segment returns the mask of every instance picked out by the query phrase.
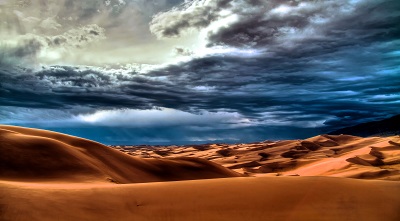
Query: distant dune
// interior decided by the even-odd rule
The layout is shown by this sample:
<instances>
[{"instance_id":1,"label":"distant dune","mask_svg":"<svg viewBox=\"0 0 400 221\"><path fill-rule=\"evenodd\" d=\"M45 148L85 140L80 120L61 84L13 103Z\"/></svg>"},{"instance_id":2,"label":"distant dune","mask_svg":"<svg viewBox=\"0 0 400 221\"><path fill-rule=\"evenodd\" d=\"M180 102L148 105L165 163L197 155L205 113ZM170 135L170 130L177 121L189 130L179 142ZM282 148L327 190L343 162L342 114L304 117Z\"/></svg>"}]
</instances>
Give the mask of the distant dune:
<instances>
[{"instance_id":1,"label":"distant dune","mask_svg":"<svg viewBox=\"0 0 400 221\"><path fill-rule=\"evenodd\" d=\"M236 144L232 145L224 144L219 144L188 146L168 146L160 147L138 146L118 146L114 147L135 156L139 156L143 158L150 158L167 159L171 157L184 157L188 156L206 159L222 165L245 175L254 176L324 176L341 177L365 179L376 179L400 181L400 136L363 138L347 135L320 135L305 140L269 141L247 144Z\"/></svg>"},{"instance_id":2,"label":"distant dune","mask_svg":"<svg viewBox=\"0 0 400 221\"><path fill-rule=\"evenodd\" d=\"M76 137L48 131L26 128L0 125L0 220L150 220L179 220L219 221L303 220L400 221L400 175L399 171L400 153L400 136L363 138L345 135L334 136L323 135L304 140L282 141L231 145L219 144L188 146L151 147L147 146L119 146L111 148L95 142ZM352 180L344 177L361 178Z\"/></svg>"}]
</instances>

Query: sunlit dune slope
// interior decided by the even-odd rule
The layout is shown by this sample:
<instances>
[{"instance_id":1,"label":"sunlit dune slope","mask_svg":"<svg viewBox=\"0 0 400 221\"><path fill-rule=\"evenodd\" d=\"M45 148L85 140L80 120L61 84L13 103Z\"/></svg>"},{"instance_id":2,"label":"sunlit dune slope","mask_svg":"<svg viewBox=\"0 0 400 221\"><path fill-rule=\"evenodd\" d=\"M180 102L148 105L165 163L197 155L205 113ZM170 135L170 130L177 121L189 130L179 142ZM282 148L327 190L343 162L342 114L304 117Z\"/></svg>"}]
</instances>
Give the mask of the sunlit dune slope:
<instances>
[{"instance_id":1,"label":"sunlit dune slope","mask_svg":"<svg viewBox=\"0 0 400 221\"><path fill-rule=\"evenodd\" d=\"M210 160L231 169L246 175L253 176L328 176L367 179L400 180L400 136L382 137L371 137L365 138L347 135L320 135L304 140L263 141L265 142L242 144L216 144L185 146L166 146L160 147L138 146L116 146L114 147L135 156L146 158L165 158L191 156Z\"/></svg>"},{"instance_id":2,"label":"sunlit dune slope","mask_svg":"<svg viewBox=\"0 0 400 221\"><path fill-rule=\"evenodd\" d=\"M0 182L0 207L3 220L29 220L34 221L61 220L116 220L159 221L163 220L186 221L263 221L267 220L276 221L308 221L312 220L331 221L343 220L352 221L400 221L400 184L396 182L362 180L326 177L263 177L251 178L240 178L216 179L186 181L119 185L105 184L71 184L67 185Z\"/></svg>"},{"instance_id":3,"label":"sunlit dune slope","mask_svg":"<svg viewBox=\"0 0 400 221\"><path fill-rule=\"evenodd\" d=\"M76 181L128 183L178 180L232 177L239 176L237 173L209 161L197 158L182 157L173 159L144 159L133 157L119 151L95 142L63 134L42 130L10 126L0 126L0 179L5 180L55 181L78 182Z\"/></svg>"}]
</instances>

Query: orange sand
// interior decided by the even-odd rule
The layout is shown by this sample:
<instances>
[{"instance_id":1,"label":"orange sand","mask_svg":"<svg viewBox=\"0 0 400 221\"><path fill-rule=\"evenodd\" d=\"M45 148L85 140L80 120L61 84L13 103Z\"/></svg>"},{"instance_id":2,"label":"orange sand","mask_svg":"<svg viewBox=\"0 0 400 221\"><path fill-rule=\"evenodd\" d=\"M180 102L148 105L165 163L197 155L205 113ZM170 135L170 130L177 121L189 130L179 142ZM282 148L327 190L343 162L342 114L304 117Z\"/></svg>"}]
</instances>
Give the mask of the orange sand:
<instances>
[{"instance_id":1,"label":"orange sand","mask_svg":"<svg viewBox=\"0 0 400 221\"><path fill-rule=\"evenodd\" d=\"M302 141L291 141L267 142L237 145L206 145L186 147L118 147L114 149L92 141L48 131L0 125L0 220L186 220L218 221L231 220L349 220L400 221L400 201L399 162L400 150L399 137L374 138L362 138L344 135L336 136L318 136ZM344 177L365 178L370 180L342 178ZM119 149L130 154L115 150Z\"/></svg>"},{"instance_id":2,"label":"orange sand","mask_svg":"<svg viewBox=\"0 0 400 221\"><path fill-rule=\"evenodd\" d=\"M400 136L364 138L346 135L321 135L304 140L293 140L272 142L268 141L258 143L246 144L236 144L232 145L224 144L199 145L191 146L171 146L159 147L137 146L119 146L113 147L131 155L146 158L168 159L169 158L190 156L209 160L248 176L328 176L367 179L375 179L400 181Z\"/></svg>"}]
</instances>

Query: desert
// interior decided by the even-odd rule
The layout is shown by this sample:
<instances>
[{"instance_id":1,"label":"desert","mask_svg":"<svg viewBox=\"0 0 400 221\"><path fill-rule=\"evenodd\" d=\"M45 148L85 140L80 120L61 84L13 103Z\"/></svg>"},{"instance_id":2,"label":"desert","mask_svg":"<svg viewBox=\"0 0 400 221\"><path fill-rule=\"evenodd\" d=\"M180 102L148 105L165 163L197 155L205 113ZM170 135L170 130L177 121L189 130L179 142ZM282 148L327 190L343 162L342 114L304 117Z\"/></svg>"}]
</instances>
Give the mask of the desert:
<instances>
[{"instance_id":1,"label":"desert","mask_svg":"<svg viewBox=\"0 0 400 221\"><path fill-rule=\"evenodd\" d=\"M400 0L99 0L0 0L0 221L256 221L400 221Z\"/></svg>"},{"instance_id":2,"label":"desert","mask_svg":"<svg viewBox=\"0 0 400 221\"><path fill-rule=\"evenodd\" d=\"M1 125L0 130L1 153L0 158L0 220L7 220L361 220L400 220L400 163L400 136L363 138L346 135L322 135L303 140L281 141L269 141L247 144L221 144L153 147L149 146L107 146L88 140L54 132L29 128Z\"/></svg>"}]
</instances>

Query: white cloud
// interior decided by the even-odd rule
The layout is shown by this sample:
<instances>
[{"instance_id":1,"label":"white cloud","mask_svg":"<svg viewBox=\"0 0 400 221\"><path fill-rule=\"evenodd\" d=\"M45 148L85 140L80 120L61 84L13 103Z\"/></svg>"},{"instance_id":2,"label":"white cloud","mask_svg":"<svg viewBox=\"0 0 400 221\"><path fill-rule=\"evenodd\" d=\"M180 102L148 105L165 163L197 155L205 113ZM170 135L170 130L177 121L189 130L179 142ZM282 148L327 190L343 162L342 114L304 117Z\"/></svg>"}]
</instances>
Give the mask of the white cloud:
<instances>
[{"instance_id":1,"label":"white cloud","mask_svg":"<svg viewBox=\"0 0 400 221\"><path fill-rule=\"evenodd\" d=\"M227 128L231 127L250 126L251 121L238 113L226 112L213 112L203 111L197 114L182 111L168 108L155 108L146 110L130 109L100 110L90 114L81 114L75 117L75 120L90 124L105 126L117 126L140 127L176 126L203 126L212 125L216 128L220 127Z\"/></svg>"},{"instance_id":2,"label":"white cloud","mask_svg":"<svg viewBox=\"0 0 400 221\"><path fill-rule=\"evenodd\" d=\"M82 1L60 0L7 0L1 0L0 5L0 45L17 39L24 35L35 35L39 38L49 38L56 36L68 34L75 35L69 31L94 24L104 28L107 38L100 44L89 47L83 46L76 40L75 49L61 50L49 50L42 53L39 60L43 65L90 65L103 66L107 65L136 63L147 64L160 64L174 60L174 56L170 53L178 43L185 47L192 45L192 42L181 41L158 41L151 35L148 25L153 15L160 11L164 11L179 3L180 0L171 1L167 0L92 0ZM0 49L0 53L5 50Z\"/></svg>"},{"instance_id":3,"label":"white cloud","mask_svg":"<svg viewBox=\"0 0 400 221\"><path fill-rule=\"evenodd\" d=\"M291 11L291 7L284 5L280 5L280 6L271 10L271 13L284 14L286 14L290 12Z\"/></svg>"}]
</instances>

